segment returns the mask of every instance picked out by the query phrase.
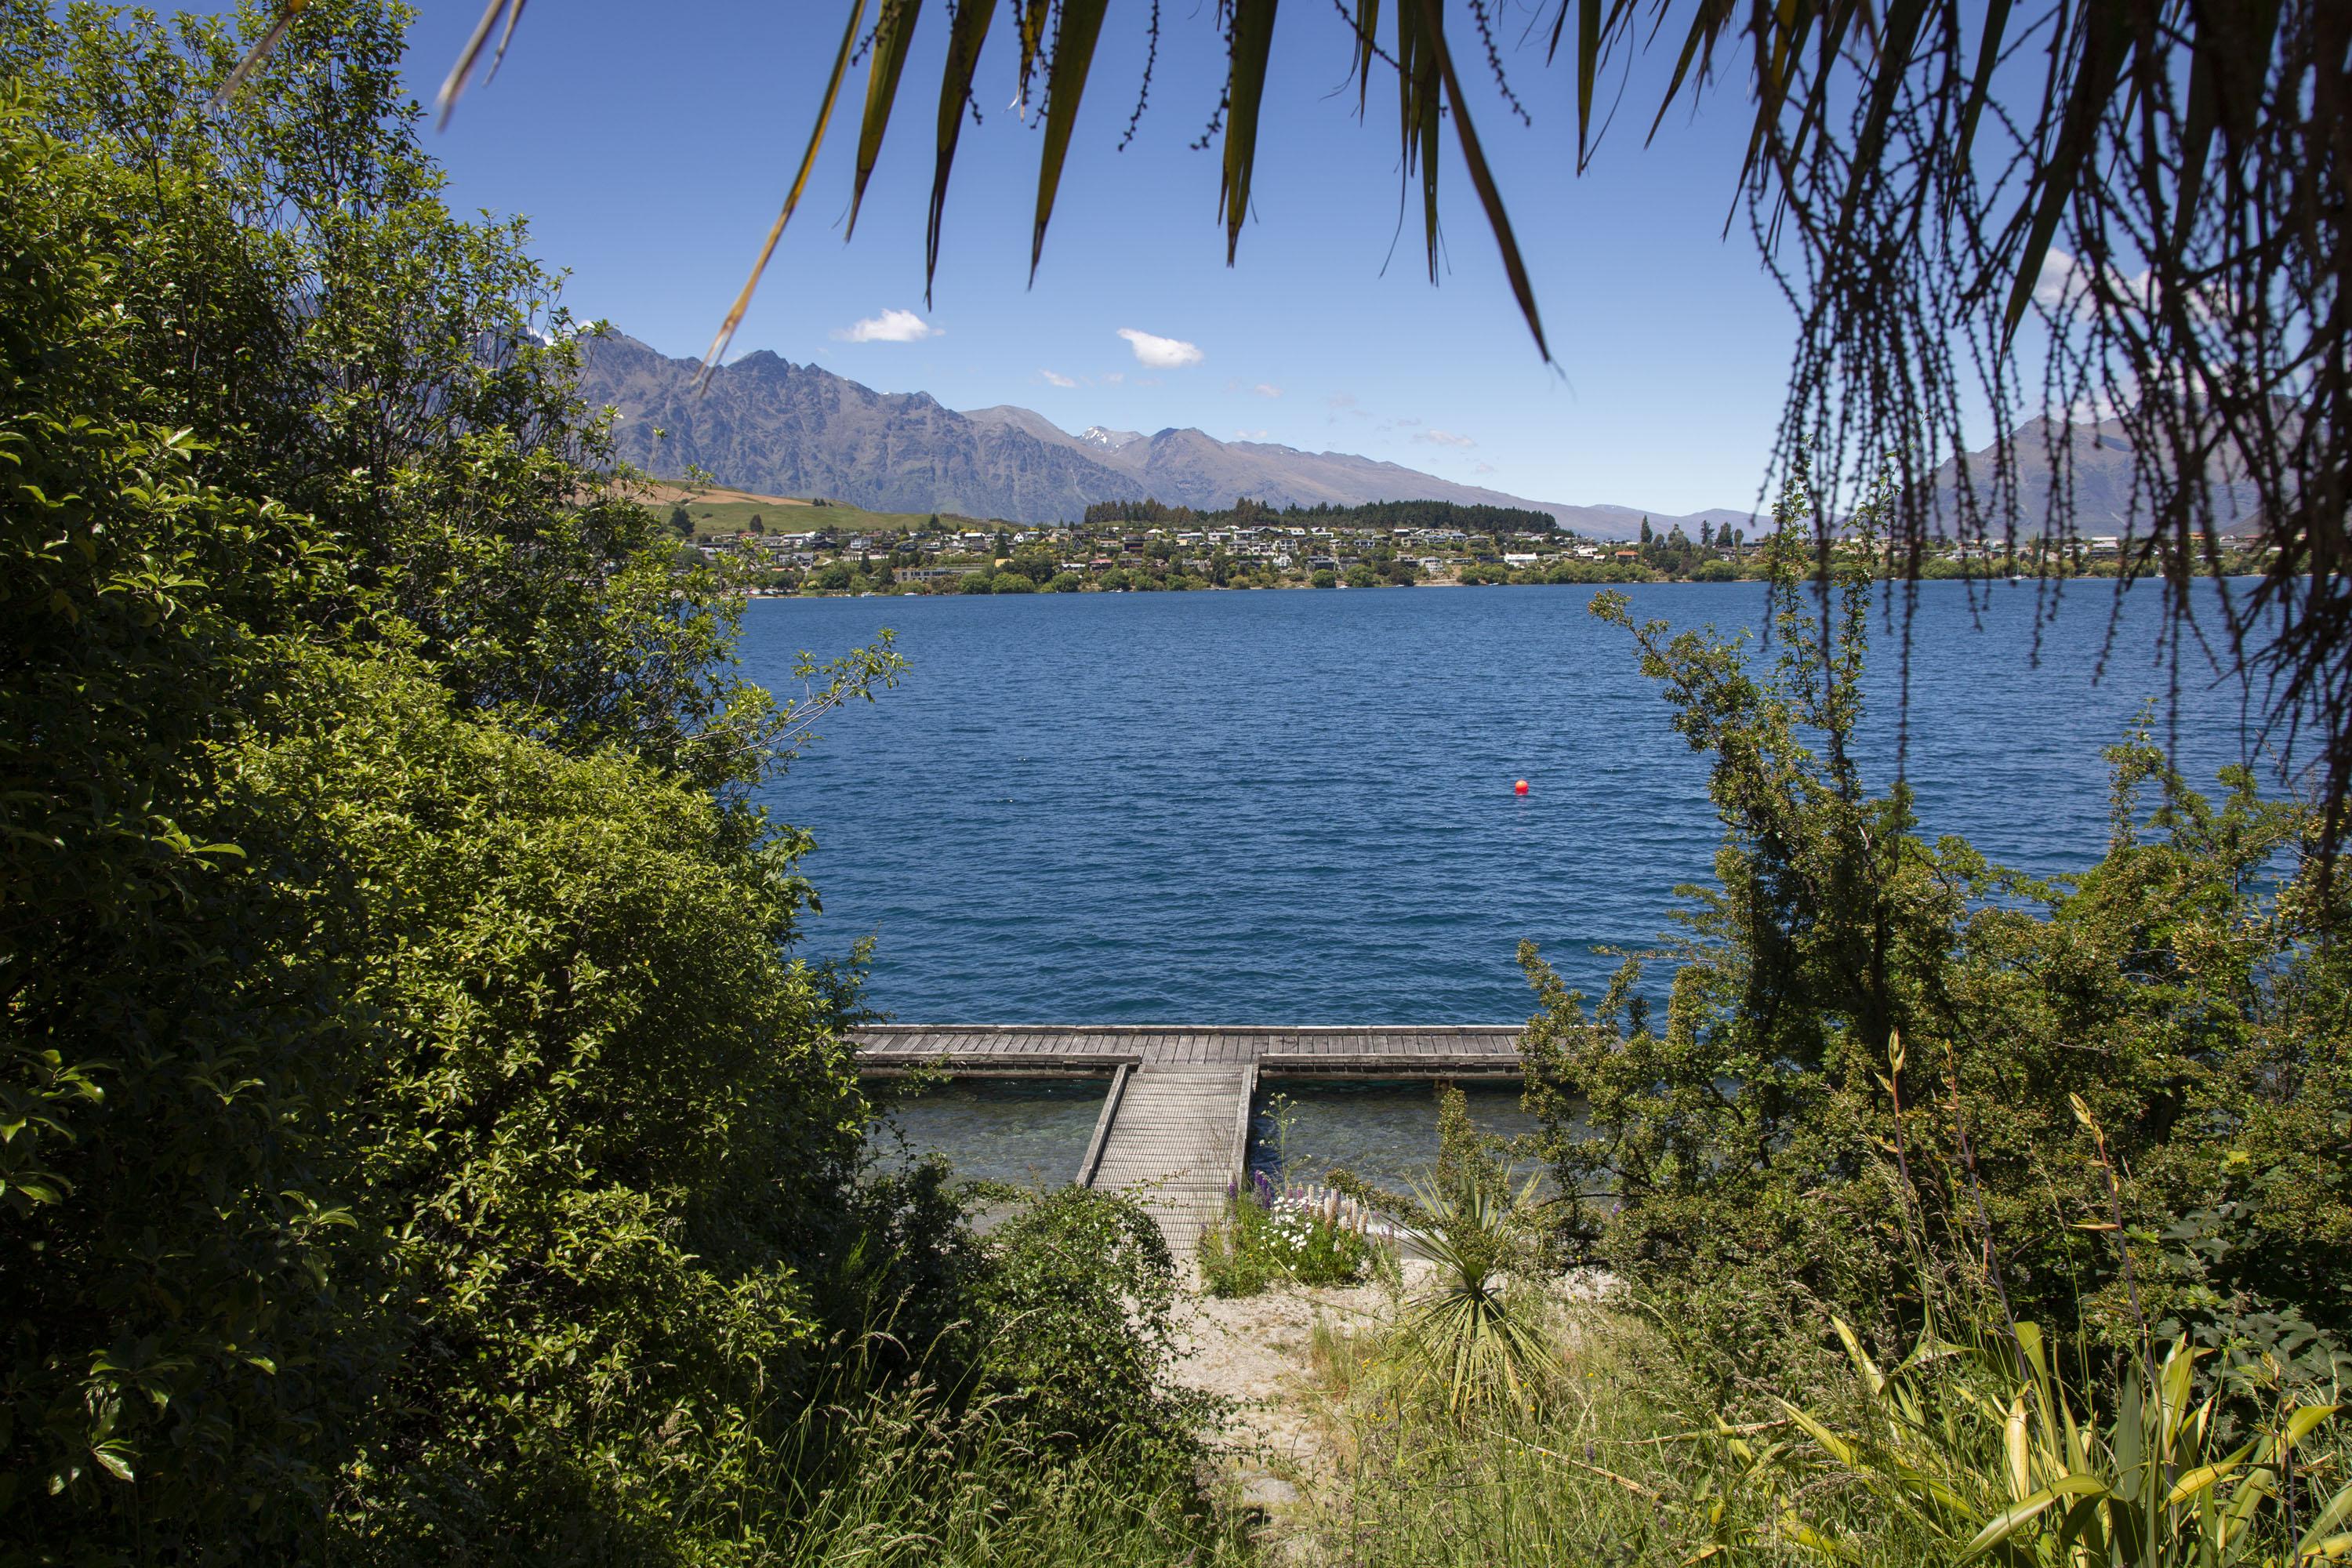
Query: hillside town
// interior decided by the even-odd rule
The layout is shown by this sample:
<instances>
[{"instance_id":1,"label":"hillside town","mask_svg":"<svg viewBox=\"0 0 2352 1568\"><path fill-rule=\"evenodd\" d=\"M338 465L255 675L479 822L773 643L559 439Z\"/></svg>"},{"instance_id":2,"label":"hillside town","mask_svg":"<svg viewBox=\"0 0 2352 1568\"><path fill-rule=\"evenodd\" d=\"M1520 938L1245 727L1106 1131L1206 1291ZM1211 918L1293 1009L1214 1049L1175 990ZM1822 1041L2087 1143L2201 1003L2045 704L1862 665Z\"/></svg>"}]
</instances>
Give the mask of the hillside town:
<instances>
[{"instance_id":1,"label":"hillside town","mask_svg":"<svg viewBox=\"0 0 2352 1568\"><path fill-rule=\"evenodd\" d=\"M1558 528L1540 513L1507 512L1507 522L1475 515L1504 510L1415 502L1411 509L1434 520L1407 526L1363 520L1377 508L1328 509L1328 517L1268 511L1243 502L1236 512L1145 521L1114 516L1052 527L935 516L899 521L835 506L794 507L793 521L841 515L842 523L772 531L752 526L695 535L694 546L707 561L730 567L756 595L940 594L1187 591L1198 589L1742 581L1762 574L1757 531L1702 520L1694 537L1677 521L1660 530L1643 517L1633 540L1599 540ZM2078 537L2063 552L2040 540L1964 542L1928 556L1918 574L1928 578L2042 570L2045 561L2066 574L2109 575L2121 566L2128 542L2117 534ZM1154 502L1094 510L1142 512Z\"/></svg>"}]
</instances>

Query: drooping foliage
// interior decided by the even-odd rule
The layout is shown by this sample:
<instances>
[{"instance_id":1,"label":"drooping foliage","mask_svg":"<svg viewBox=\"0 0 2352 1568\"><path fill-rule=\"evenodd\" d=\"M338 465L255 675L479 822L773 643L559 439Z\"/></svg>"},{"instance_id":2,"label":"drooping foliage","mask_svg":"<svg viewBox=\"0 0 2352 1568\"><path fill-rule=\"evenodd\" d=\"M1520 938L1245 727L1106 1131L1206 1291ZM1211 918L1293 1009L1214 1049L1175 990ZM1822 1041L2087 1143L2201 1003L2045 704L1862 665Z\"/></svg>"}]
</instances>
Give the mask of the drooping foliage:
<instances>
[{"instance_id":1,"label":"drooping foliage","mask_svg":"<svg viewBox=\"0 0 2352 1568\"><path fill-rule=\"evenodd\" d=\"M2315 819L2233 768L2216 800L2190 789L2143 729L2113 748L2113 836L2104 860L2079 877L2036 880L1997 868L1959 839L1923 840L1903 784L1874 794L1854 757L1874 590L1870 537L1831 562L1840 593L1824 612L1802 587L1805 493L1791 484L1774 542L1777 661L1764 669L1745 642L1632 621L1621 595L1601 595L1594 612L1631 632L1691 747L1715 755L1710 791L1726 827L1712 888L1685 889L1664 1018L1652 1017L1632 961L1591 1011L1527 949L1522 952L1543 1004L1528 1035L1533 1091L1569 1205L1568 1243L1679 1304L1668 1320L1713 1353L1814 1341L1824 1306L1903 1345L1932 1304L1958 1301L2127 1345L2170 1327L2294 1345L2351 1329L2352 1020L2345 1013L2344 901L2316 872Z\"/></svg>"}]
</instances>

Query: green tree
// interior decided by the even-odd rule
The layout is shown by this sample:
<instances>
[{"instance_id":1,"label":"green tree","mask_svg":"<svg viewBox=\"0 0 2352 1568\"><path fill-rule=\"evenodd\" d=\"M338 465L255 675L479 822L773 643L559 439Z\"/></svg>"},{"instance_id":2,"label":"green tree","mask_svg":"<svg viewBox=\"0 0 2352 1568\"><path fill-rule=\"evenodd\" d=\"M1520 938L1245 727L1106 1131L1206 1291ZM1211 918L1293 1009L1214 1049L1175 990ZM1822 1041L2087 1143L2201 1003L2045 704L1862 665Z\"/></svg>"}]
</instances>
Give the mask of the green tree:
<instances>
[{"instance_id":1,"label":"green tree","mask_svg":"<svg viewBox=\"0 0 2352 1568\"><path fill-rule=\"evenodd\" d=\"M848 1191L864 1107L836 1041L853 988L793 958L806 843L742 799L831 702L896 678L888 647L807 675L817 700L782 712L725 669L735 605L720 575L684 564L664 519L621 499L572 386L573 351L516 229L459 223L441 205L398 81L399 13L362 0L320 0L293 26L251 94L207 107L234 52L221 25L14 5L0 18L0 971L10 977L0 1039L0 1555L52 1560L415 1561L490 1542L572 1560L666 1559L742 1529L703 1500L715 1476L747 1478L726 1508L761 1507L810 1347L848 1304L831 1288L861 1232L895 1223Z\"/></svg>"},{"instance_id":2,"label":"green tree","mask_svg":"<svg viewBox=\"0 0 2352 1568\"><path fill-rule=\"evenodd\" d=\"M1924 1311L1923 1288L2135 1344L2167 1313L2192 1322L2227 1299L2293 1310L2338 1331L2352 1324L2352 1274L2294 1237L2352 1234L2352 1186L2341 1169L2290 1152L2297 1137L2326 1139L2309 1119L2313 1094L2343 1117L2348 1039L2340 1016L2311 1011L2313 987L2333 983L2330 937L2344 910L2308 861L2282 883L2264 872L2277 856L2316 847L2315 826L2293 803L2263 802L2243 769L2228 773L2218 804L2190 792L2142 732L2115 750L2115 831L2105 861L2074 882L2033 880L1992 866L1962 841L1918 838L1906 786L1871 792L1853 754L1874 592L1870 510L1859 547L1840 552L1838 595L1816 610L1800 581L1810 549L1801 472L1784 492L1769 541L1778 662L1760 679L1742 644L1633 621L1622 595L1598 596L1595 614L1630 632L1689 745L1716 757L1709 791L1726 827L1713 889L1686 889L1665 1017L1653 1019L1631 961L1591 1012L1525 948L1542 1005L1527 1038L1531 1086L1570 1205L1565 1238L1676 1303L1668 1321L1711 1356L1811 1343L1807 1314L1822 1303L1903 1344ZM2229 1233L2231 1256L2193 1269L2158 1242L2164 1229L2202 1223ZM2108 1140L2095 1144L2076 1101Z\"/></svg>"}]
</instances>

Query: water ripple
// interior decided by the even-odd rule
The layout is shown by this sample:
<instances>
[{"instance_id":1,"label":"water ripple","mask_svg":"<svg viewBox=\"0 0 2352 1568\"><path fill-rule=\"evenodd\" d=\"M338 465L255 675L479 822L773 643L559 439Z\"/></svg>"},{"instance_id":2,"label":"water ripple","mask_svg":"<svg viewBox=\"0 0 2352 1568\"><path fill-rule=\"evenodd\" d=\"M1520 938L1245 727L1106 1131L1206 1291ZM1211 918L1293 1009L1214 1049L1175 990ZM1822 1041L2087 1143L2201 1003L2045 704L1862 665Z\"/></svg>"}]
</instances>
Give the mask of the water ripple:
<instances>
[{"instance_id":1,"label":"water ripple","mask_svg":"<svg viewBox=\"0 0 2352 1568\"><path fill-rule=\"evenodd\" d=\"M1621 634L1591 619L1573 588L755 602L746 616L746 672L787 690L793 649L836 652L891 626L913 668L901 689L830 719L823 741L768 796L780 816L812 828L820 846L806 866L825 900L812 932L819 952L877 936L870 1002L903 1020L1453 1023L1517 1019L1530 1009L1513 949L1532 937L1573 984L1596 991L1617 963L1598 947L1646 945L1664 927L1676 885L1707 880L1719 837L1702 758L1688 751ZM2166 679L2144 659L2155 596L2131 598L2106 679L2092 683L2111 601L2098 590L2074 595L2031 665L2032 589L1996 593L1975 630L1961 584L1924 584L1913 667L1907 768L1928 833L1962 832L1995 858L2040 874L2080 869L2103 850L2107 795L2101 754ZM1762 608L1754 587L1656 586L1633 590L1635 616L1738 628ZM2181 759L2199 780L2241 755L2235 703L2192 689L2180 715ZM1893 773L1895 659L1882 658L1864 764L1882 782Z\"/></svg>"}]
</instances>

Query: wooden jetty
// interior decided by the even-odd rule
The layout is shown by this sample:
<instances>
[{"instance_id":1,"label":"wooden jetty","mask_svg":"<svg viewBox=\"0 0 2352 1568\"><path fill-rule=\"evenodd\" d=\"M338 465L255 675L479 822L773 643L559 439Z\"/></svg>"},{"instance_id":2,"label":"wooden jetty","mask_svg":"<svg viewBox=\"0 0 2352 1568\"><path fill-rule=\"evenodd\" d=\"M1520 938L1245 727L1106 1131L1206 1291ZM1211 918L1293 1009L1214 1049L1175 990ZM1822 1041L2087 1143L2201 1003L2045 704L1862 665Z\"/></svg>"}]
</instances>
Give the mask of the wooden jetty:
<instances>
[{"instance_id":1,"label":"wooden jetty","mask_svg":"<svg viewBox=\"0 0 2352 1568\"><path fill-rule=\"evenodd\" d=\"M1188 1259L1229 1193L1245 1177L1251 1104L1262 1080L1280 1078L1516 1079L1521 1073L1518 1025L1431 1026L1255 1026L885 1025L855 1032L860 1070L881 1075L931 1069L965 1077L1102 1077L1108 1080L1104 1105L1075 1179L1081 1185L1131 1192L1153 1213L1180 1259Z\"/></svg>"}]
</instances>

